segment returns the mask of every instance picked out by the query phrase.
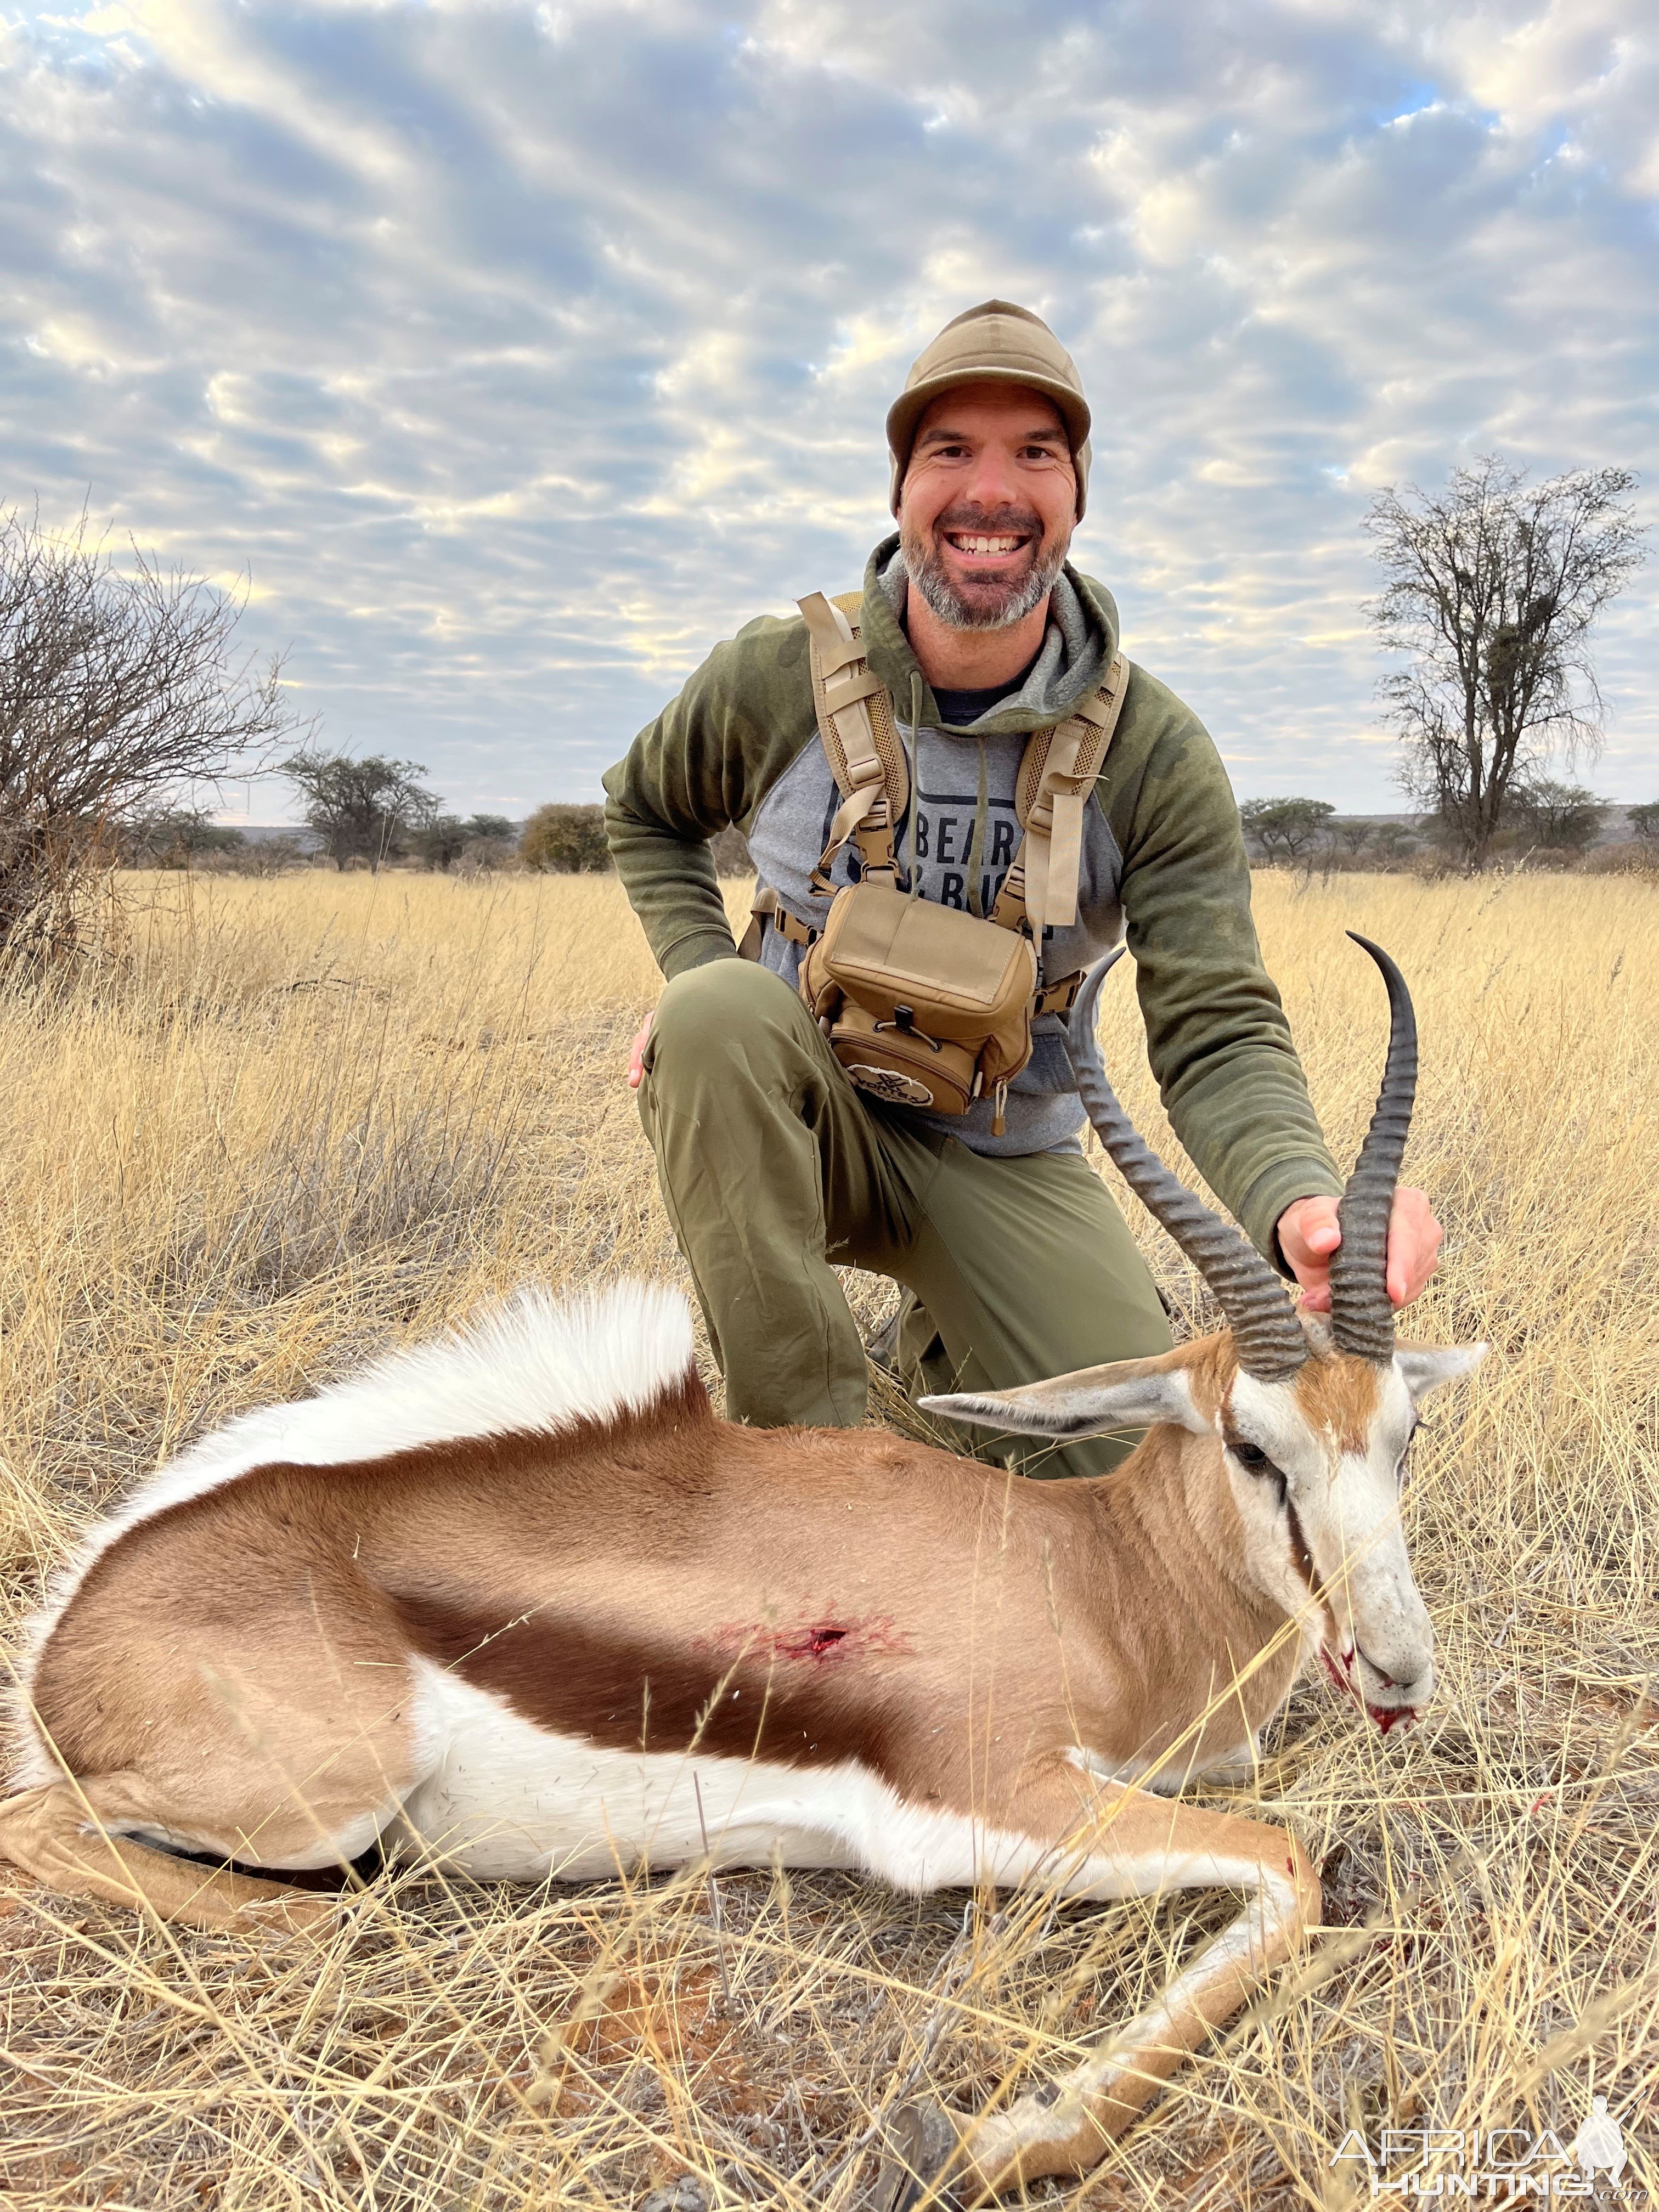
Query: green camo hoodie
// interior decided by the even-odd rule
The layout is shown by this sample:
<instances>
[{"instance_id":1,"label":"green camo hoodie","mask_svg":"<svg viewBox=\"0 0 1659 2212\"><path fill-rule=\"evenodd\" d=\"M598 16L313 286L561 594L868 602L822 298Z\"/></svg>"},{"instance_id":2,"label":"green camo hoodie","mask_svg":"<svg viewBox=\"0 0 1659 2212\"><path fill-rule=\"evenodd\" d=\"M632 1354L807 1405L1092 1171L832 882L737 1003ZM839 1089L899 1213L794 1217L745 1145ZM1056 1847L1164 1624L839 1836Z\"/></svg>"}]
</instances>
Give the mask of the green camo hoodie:
<instances>
[{"instance_id":1,"label":"green camo hoodie","mask_svg":"<svg viewBox=\"0 0 1659 2212\"><path fill-rule=\"evenodd\" d=\"M1249 878L1236 805L1225 771L1203 726L1172 692L1135 666L1115 735L1087 811L1078 927L1044 945L1044 975L1054 978L1095 957L1127 930L1152 1067L1170 1121L1193 1160L1258 1247L1277 1258L1274 1224L1295 1198L1343 1188L1320 1132L1276 990L1264 969L1249 910ZM605 777L607 836L619 875L665 975L737 954L706 840L733 823L749 835L763 875L786 905L816 924L828 909L806 890L835 793L817 737L805 623L763 616L715 650ZM948 844L950 799L929 786L978 784L982 856L986 787L1011 811L1012 779L1025 734L1064 714L1116 648L1119 620L1109 592L1069 567L1055 596L1067 637L1052 624L1032 682L966 731L941 732L937 708L898 618L903 572L891 537L873 552L865 574L861 630L871 667L890 690L902 731L920 745L915 822L899 825L899 859L921 872L921 894L961 904L963 875L928 865ZM973 1121L921 1117L983 1152L1028 1152L1073 1143L1082 1114L1053 1018L1040 1025L1033 1066L1010 1090L1007 1138L996 1140ZM793 975L794 950L769 929L763 958ZM1007 856L1001 846L983 890L994 898ZM856 863L848 847L837 862L836 884Z\"/></svg>"}]
</instances>

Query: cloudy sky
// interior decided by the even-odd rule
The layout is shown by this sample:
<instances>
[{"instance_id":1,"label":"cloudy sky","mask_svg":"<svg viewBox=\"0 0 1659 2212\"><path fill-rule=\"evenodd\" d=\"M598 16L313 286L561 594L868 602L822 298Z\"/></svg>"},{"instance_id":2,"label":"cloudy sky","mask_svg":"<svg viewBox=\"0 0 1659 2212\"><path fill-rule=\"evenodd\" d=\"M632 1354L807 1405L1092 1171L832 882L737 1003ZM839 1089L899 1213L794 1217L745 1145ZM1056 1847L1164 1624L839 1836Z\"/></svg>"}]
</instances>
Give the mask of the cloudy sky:
<instances>
[{"instance_id":1,"label":"cloudy sky","mask_svg":"<svg viewBox=\"0 0 1659 2212\"><path fill-rule=\"evenodd\" d=\"M1391 741L1376 722L1362 514L1374 490L1496 450L1541 472L1618 462L1644 471L1644 512L1659 521L1659 49L1650 0L566 0L560 5L301 5L292 0L137 0L51 12L0 3L0 502L94 516L171 561L250 584L246 638L287 649L295 702L337 743L415 757L452 804L520 814L544 799L597 797L599 775L717 638L811 587L848 588L887 523L880 419L910 357L945 318L994 292L1036 307L1078 357L1097 415L1091 504L1076 557L1118 593L1129 651L1189 699L1217 736L1241 793L1309 791L1355 809L1394 805ZM1596 787L1626 799L1659 796L1658 559L1605 624L1599 656L1613 720ZM276 788L252 796L255 820L286 811Z\"/></svg>"}]
</instances>

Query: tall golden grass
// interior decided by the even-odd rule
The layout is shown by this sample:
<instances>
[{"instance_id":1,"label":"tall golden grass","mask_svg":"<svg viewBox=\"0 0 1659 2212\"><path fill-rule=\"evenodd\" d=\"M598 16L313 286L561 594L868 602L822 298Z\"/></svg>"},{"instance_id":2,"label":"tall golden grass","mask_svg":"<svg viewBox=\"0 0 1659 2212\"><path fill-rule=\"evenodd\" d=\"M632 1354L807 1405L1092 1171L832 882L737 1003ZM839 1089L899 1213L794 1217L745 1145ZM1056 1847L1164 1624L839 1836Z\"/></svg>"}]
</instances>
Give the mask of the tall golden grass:
<instances>
[{"instance_id":1,"label":"tall golden grass","mask_svg":"<svg viewBox=\"0 0 1659 2212\"><path fill-rule=\"evenodd\" d=\"M1368 2197L1364 2166L1332 2160L1349 2127L1555 2128L1568 2142L1597 2091L1627 2124L1629 2185L1659 2191L1655 1703L1659 1612L1659 894L1644 880L1340 878L1325 888L1268 875L1257 884L1261 926L1334 1144L1351 1154L1374 1098L1386 1020L1375 971L1341 935L1352 925L1392 948L1414 985L1425 1056L1409 1172L1431 1190L1449 1231L1443 1267L1415 1316L1420 1335L1492 1340L1494 1356L1419 1440L1406 1510L1444 1669L1437 1705L1413 1736L1381 1742L1312 1684L1291 1698L1249 1797L1323 1859L1329 1934L1318 1954L1186 2072L1077 2200L1097 2207L1346 2207ZM627 1038L658 987L614 882L306 876L270 883L125 878L83 974L0 994L0 1419L8 1650L42 1579L100 1507L196 1433L240 1408L307 1389L377 1347L428 1333L525 1277L574 1285L632 1270L684 1279L623 1074ZM918 2084L969 2105L1061 2064L1094 2024L1124 2014L1231 1899L1056 1909L1047 1899L902 1899L842 1875L684 1875L531 1892L478 1888L410 1870L355 1893L320 1954L195 1936L44 1893L0 1869L0 2173L18 2205L454 2209L700 2203L851 2207L867 2198L881 2115ZM1109 992L1108 1060L1146 1133L1166 1148L1126 979ZM1176 1304L1199 1316L1197 1286L1144 1220L1135 1231ZM872 1318L886 1293L867 1279L854 1287Z\"/></svg>"}]
</instances>

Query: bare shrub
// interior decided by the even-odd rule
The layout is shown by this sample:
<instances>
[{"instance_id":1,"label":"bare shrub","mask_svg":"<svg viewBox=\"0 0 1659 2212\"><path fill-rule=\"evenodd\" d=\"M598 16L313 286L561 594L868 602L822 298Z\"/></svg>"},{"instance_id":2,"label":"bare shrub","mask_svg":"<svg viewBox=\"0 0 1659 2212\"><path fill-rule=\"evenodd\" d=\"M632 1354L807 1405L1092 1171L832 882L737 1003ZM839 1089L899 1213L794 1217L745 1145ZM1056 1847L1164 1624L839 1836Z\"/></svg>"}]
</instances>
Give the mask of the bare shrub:
<instances>
[{"instance_id":1,"label":"bare shrub","mask_svg":"<svg viewBox=\"0 0 1659 2212\"><path fill-rule=\"evenodd\" d=\"M490 1215L512 1132L510 1124L482 1125L463 1102L441 1096L412 1104L378 1090L358 1111L342 1120L325 1081L310 1113L297 1111L247 1164L245 1198L228 1220L201 1232L187 1227L166 1255L163 1277L174 1291L187 1294L210 1285L216 1293L260 1302L279 1297L368 1259L423 1270L442 1266L471 1249Z\"/></svg>"},{"instance_id":2,"label":"bare shrub","mask_svg":"<svg viewBox=\"0 0 1659 2212\"><path fill-rule=\"evenodd\" d=\"M12 511L0 518L0 945L43 957L73 947L85 891L76 873L110 862L118 835L260 763L293 718L279 689L279 660L237 655L234 636L241 609L235 599L180 569L165 570L133 549L123 566L83 518L62 535Z\"/></svg>"},{"instance_id":3,"label":"bare shrub","mask_svg":"<svg viewBox=\"0 0 1659 2212\"><path fill-rule=\"evenodd\" d=\"M1659 878L1659 842L1635 839L1607 844L1585 855L1583 865L1587 872L1598 875L1633 875Z\"/></svg>"}]
</instances>

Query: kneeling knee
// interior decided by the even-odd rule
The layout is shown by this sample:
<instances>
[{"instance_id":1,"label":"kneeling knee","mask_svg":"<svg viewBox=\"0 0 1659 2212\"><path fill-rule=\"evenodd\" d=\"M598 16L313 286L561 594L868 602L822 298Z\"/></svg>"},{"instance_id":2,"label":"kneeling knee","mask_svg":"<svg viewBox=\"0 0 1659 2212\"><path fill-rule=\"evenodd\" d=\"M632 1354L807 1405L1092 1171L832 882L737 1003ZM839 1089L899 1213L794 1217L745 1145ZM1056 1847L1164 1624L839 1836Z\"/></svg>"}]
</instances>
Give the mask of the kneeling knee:
<instances>
[{"instance_id":1,"label":"kneeling knee","mask_svg":"<svg viewBox=\"0 0 1659 2212\"><path fill-rule=\"evenodd\" d=\"M800 1002L782 979L746 960L721 959L683 973L667 984L659 1000L653 1026L647 1065L654 1073L660 1064L687 1057L701 1063L748 1048L759 1035L775 1035L793 1026Z\"/></svg>"}]
</instances>

